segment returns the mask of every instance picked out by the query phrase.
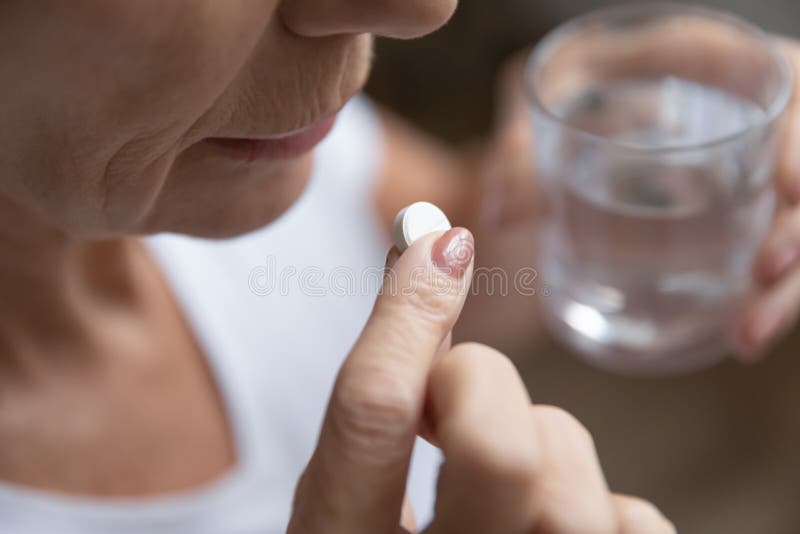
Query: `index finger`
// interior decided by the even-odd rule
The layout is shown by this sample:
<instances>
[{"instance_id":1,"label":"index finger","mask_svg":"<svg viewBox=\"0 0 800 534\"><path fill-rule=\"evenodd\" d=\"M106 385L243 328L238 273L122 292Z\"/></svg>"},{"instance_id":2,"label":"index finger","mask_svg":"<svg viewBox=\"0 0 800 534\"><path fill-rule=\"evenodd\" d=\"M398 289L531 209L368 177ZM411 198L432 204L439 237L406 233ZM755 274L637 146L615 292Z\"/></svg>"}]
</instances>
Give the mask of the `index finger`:
<instances>
[{"instance_id":1,"label":"index finger","mask_svg":"<svg viewBox=\"0 0 800 534\"><path fill-rule=\"evenodd\" d=\"M362 334L345 363L336 382L317 448L305 478L306 489L300 495L300 505L305 506L306 522L317 526L306 531L360 533L393 532L399 523L409 461L423 408L429 371L438 349L449 334L461 311L471 279L474 250L473 236L465 229L453 229L442 235L429 235L419 240L401 256L384 280L384 289ZM319 503L325 503L324 509L320 511Z\"/></svg>"}]
</instances>

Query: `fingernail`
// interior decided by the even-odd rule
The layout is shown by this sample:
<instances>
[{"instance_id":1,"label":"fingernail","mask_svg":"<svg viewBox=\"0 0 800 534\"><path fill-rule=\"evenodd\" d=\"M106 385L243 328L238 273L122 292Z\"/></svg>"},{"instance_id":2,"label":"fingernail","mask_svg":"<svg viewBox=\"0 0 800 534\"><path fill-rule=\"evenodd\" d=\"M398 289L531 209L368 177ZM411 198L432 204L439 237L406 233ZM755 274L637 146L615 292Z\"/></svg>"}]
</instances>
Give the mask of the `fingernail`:
<instances>
[{"instance_id":1,"label":"fingernail","mask_svg":"<svg viewBox=\"0 0 800 534\"><path fill-rule=\"evenodd\" d=\"M434 245L432 251L432 258L433 262L439 270L454 278L459 279L463 277L473 260L475 251L474 240L472 233L463 228L455 228L445 233Z\"/></svg>"},{"instance_id":2,"label":"fingernail","mask_svg":"<svg viewBox=\"0 0 800 534\"><path fill-rule=\"evenodd\" d=\"M791 245L784 245L775 253L768 265L767 274L770 280L775 280L782 277L785 273L791 269L800 257L800 253L796 247Z\"/></svg>"}]
</instances>

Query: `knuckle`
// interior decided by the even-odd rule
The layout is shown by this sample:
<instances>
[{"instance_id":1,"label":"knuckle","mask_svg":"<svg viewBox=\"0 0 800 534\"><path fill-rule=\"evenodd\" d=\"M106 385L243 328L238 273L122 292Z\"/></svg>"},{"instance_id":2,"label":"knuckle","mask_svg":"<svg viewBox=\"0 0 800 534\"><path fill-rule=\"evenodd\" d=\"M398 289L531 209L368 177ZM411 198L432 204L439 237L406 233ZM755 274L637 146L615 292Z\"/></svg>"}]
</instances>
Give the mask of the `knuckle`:
<instances>
[{"instance_id":1,"label":"knuckle","mask_svg":"<svg viewBox=\"0 0 800 534\"><path fill-rule=\"evenodd\" d=\"M411 282L404 282L398 287L391 290L392 294L383 299L379 299L375 312L378 316L388 318L384 325L384 330L403 346L406 340L431 337L431 334L441 338L451 329L454 322L459 308L453 300L453 296L445 289L438 289L434 287L426 280L417 280L412 278Z\"/></svg>"},{"instance_id":2,"label":"knuckle","mask_svg":"<svg viewBox=\"0 0 800 534\"><path fill-rule=\"evenodd\" d=\"M440 323L447 319L451 316L453 307L450 294L449 288L444 285L439 285L425 275L413 280L409 289L406 293L406 298L402 300L408 308L419 318L427 319L428 323Z\"/></svg>"},{"instance_id":3,"label":"knuckle","mask_svg":"<svg viewBox=\"0 0 800 534\"><path fill-rule=\"evenodd\" d=\"M407 339L423 339L432 335L438 338L443 338L452 326L451 312L446 304L439 299L428 299L415 295L405 301L405 308L395 317L395 330L399 337Z\"/></svg>"},{"instance_id":4,"label":"knuckle","mask_svg":"<svg viewBox=\"0 0 800 534\"><path fill-rule=\"evenodd\" d=\"M331 408L339 430L356 451L370 450L382 445L391 444L411 433L416 424L418 409L411 388L387 372L378 369L374 369L352 378L345 378L337 384Z\"/></svg>"}]
</instances>

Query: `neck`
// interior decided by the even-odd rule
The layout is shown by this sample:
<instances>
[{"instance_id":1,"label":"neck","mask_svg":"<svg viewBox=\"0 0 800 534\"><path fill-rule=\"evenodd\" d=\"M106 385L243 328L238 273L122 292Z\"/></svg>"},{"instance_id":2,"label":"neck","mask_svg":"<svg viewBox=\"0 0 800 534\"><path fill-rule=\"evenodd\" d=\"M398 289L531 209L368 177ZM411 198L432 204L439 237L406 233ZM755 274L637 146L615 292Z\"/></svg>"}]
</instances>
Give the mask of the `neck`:
<instances>
[{"instance_id":1,"label":"neck","mask_svg":"<svg viewBox=\"0 0 800 534\"><path fill-rule=\"evenodd\" d=\"M0 301L0 357L17 352L20 346L28 347L86 338L100 305L132 298L132 269L136 241L128 239L93 241L79 239L58 230L36 215L25 210L4 198L0 198Z\"/></svg>"}]
</instances>

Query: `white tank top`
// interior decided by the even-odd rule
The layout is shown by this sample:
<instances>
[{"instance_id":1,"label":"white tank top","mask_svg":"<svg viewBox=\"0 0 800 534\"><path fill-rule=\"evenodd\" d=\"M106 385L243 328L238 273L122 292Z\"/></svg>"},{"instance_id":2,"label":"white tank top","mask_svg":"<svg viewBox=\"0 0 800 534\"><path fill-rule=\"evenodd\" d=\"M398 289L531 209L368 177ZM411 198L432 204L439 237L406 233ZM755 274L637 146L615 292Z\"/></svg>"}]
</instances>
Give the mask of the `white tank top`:
<instances>
[{"instance_id":1,"label":"white tank top","mask_svg":"<svg viewBox=\"0 0 800 534\"><path fill-rule=\"evenodd\" d=\"M144 499L101 499L44 492L0 483L0 534L260 534L285 532L295 485L312 452L335 376L371 311L388 243L373 207L371 189L380 159L380 130L372 110L362 98L346 106L333 133L317 150L314 173L308 188L298 203L280 220L264 229L232 240L211 241L164 234L146 240L170 284L209 359L234 432L238 454L238 465L220 480L189 492ZM430 517L439 458L437 451L420 440L417 446L409 484L410 496L422 525Z\"/></svg>"}]
</instances>

